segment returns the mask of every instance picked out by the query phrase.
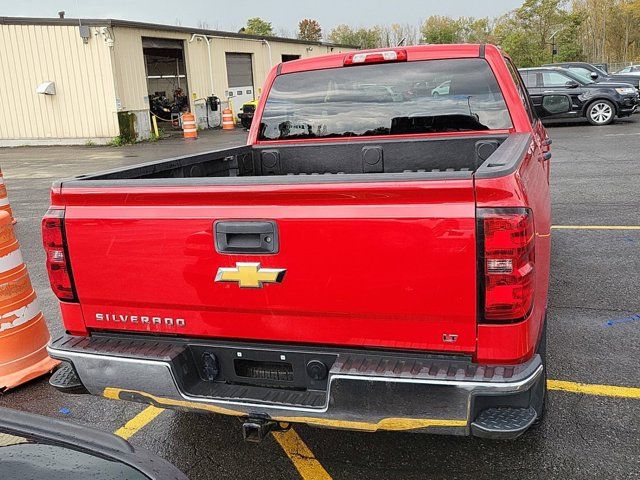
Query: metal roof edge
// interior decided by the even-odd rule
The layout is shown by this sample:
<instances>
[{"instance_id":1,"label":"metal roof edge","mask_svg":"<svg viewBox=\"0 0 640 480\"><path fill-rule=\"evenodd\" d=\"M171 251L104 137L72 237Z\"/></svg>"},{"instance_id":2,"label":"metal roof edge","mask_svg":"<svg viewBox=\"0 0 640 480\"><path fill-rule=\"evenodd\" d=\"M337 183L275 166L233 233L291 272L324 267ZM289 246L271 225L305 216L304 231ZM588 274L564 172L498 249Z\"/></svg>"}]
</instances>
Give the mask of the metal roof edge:
<instances>
[{"instance_id":1,"label":"metal roof edge","mask_svg":"<svg viewBox=\"0 0 640 480\"><path fill-rule=\"evenodd\" d=\"M0 16L0 25L40 25L63 26L74 26L80 23L87 26L97 26L120 27L148 29L187 33L192 33L238 39L262 40L278 42L320 46L358 49L359 47L351 45L326 42L316 42L303 40L295 38L289 38L273 36L265 36L251 35L234 32L220 31L190 27L176 26L161 24L116 19L54 18L24 17L12 17Z\"/></svg>"}]
</instances>

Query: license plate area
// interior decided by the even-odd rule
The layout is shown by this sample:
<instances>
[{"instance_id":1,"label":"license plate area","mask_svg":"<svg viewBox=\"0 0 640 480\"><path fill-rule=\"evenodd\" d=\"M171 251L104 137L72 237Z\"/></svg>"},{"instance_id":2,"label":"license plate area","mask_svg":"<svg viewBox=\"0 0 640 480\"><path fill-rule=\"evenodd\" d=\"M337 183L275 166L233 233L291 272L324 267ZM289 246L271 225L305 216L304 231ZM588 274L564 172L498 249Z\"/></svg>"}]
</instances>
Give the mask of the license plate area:
<instances>
[{"instance_id":1,"label":"license plate area","mask_svg":"<svg viewBox=\"0 0 640 480\"><path fill-rule=\"evenodd\" d=\"M301 350L288 350L264 347L260 348L198 345L190 345L189 349L198 379L198 383L204 383L213 386L217 384L242 385L303 391L327 391L328 373L336 359L338 355ZM309 365L318 366L320 363L326 370L325 375L317 375L317 370L310 369ZM218 373L212 381L211 376L211 358L215 358L215 369Z\"/></svg>"},{"instance_id":2,"label":"license plate area","mask_svg":"<svg viewBox=\"0 0 640 480\"><path fill-rule=\"evenodd\" d=\"M294 381L293 368L292 363L278 362L260 361L244 359L234 359L234 366L236 375L243 378L247 378L259 380L268 380L282 382L288 382L292 383Z\"/></svg>"}]
</instances>

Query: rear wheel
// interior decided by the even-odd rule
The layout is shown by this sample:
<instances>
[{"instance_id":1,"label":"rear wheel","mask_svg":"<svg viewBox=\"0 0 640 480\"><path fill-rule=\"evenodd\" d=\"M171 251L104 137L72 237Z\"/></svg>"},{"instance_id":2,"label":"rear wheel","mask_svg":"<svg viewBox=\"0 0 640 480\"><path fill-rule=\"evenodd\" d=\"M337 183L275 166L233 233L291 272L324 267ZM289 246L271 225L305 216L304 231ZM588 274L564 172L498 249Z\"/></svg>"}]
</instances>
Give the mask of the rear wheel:
<instances>
[{"instance_id":1,"label":"rear wheel","mask_svg":"<svg viewBox=\"0 0 640 480\"><path fill-rule=\"evenodd\" d=\"M615 108L613 104L607 100L596 100L587 108L587 118L592 125L600 126L609 124L615 119Z\"/></svg>"}]
</instances>

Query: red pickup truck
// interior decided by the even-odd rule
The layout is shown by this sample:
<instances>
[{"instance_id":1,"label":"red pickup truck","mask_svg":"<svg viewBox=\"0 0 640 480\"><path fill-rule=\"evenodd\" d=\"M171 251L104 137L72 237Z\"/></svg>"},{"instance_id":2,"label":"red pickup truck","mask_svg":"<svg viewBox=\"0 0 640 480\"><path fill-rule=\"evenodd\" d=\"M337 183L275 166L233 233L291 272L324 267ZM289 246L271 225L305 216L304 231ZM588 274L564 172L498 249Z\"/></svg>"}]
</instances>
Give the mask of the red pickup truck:
<instances>
[{"instance_id":1,"label":"red pickup truck","mask_svg":"<svg viewBox=\"0 0 640 480\"><path fill-rule=\"evenodd\" d=\"M66 335L51 342L49 354L65 363L50 381L56 388L175 408L222 413L242 418L245 438L256 441L291 422L364 431L401 430L508 438L518 436L541 417L545 396L545 325L550 256L549 140L513 63L501 50L491 45L432 45L322 56L277 65L266 81L246 146L170 159L62 180L52 185L51 206L41 224L51 286L59 299ZM567 96L551 94L542 100L544 110L555 114L571 107Z\"/></svg>"}]
</instances>

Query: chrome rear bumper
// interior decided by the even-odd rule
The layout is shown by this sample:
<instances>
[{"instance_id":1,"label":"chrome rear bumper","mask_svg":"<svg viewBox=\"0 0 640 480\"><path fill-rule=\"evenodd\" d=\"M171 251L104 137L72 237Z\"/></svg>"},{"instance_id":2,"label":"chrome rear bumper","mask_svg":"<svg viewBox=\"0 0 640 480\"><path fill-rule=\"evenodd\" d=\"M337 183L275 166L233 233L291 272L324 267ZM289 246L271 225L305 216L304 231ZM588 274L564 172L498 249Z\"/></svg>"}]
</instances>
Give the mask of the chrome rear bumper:
<instances>
[{"instance_id":1,"label":"chrome rear bumper","mask_svg":"<svg viewBox=\"0 0 640 480\"><path fill-rule=\"evenodd\" d=\"M468 359L369 351L358 351L327 348L301 348L286 346L218 343L190 340L143 339L132 337L80 337L64 336L53 341L48 348L50 356L71 363L83 385L90 393L111 398L149 403L168 408L208 411L230 415L268 418L283 422L297 422L320 426L368 431L385 430L423 431L463 435L515 437L527 428L539 414L542 402L537 393L543 377L543 367L538 354L524 364L509 366L489 366L473 364ZM198 354L203 347L214 353L221 359L221 375L229 379L232 374L224 373L229 356L296 358L310 359L319 358L331 365L323 385L316 388L290 389L241 384L225 381L205 382L199 373ZM510 425L506 434L487 433L474 422L480 414L496 407L500 409L527 409L524 425Z\"/></svg>"}]
</instances>

